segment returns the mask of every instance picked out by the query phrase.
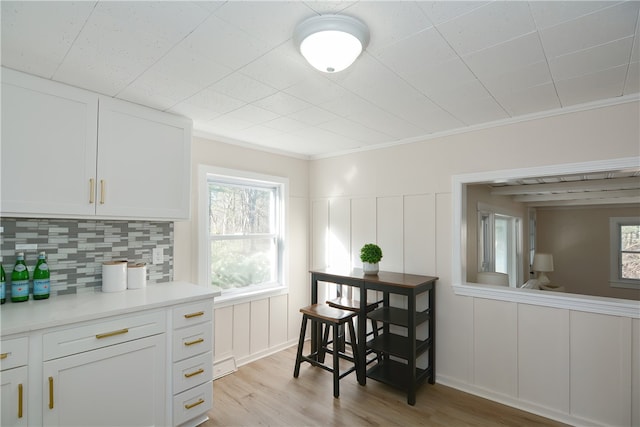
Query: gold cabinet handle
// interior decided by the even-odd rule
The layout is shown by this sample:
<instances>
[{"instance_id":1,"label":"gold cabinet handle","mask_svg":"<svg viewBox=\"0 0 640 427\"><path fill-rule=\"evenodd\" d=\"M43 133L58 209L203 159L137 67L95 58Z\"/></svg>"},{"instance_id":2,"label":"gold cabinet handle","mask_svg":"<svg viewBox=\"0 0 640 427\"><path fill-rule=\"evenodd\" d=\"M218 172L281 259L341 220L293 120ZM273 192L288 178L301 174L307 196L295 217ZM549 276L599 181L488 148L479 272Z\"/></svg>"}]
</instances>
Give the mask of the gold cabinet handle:
<instances>
[{"instance_id":1,"label":"gold cabinet handle","mask_svg":"<svg viewBox=\"0 0 640 427\"><path fill-rule=\"evenodd\" d=\"M0 354L0 360L6 359L8 357L9 353L4 353Z\"/></svg>"},{"instance_id":2,"label":"gold cabinet handle","mask_svg":"<svg viewBox=\"0 0 640 427\"><path fill-rule=\"evenodd\" d=\"M184 318L188 319L204 315L204 312L202 311L197 312L184 315Z\"/></svg>"},{"instance_id":3,"label":"gold cabinet handle","mask_svg":"<svg viewBox=\"0 0 640 427\"><path fill-rule=\"evenodd\" d=\"M184 376L185 378L189 378L200 374L204 373L204 369L201 368L191 373L185 373Z\"/></svg>"},{"instance_id":4,"label":"gold cabinet handle","mask_svg":"<svg viewBox=\"0 0 640 427\"><path fill-rule=\"evenodd\" d=\"M118 335L125 334L129 332L128 328L118 330L100 334L96 334L98 335L94 336L98 339L100 339Z\"/></svg>"},{"instance_id":5,"label":"gold cabinet handle","mask_svg":"<svg viewBox=\"0 0 640 427\"><path fill-rule=\"evenodd\" d=\"M48 379L49 383L49 409L53 409L54 407L54 381L53 377L50 376Z\"/></svg>"},{"instance_id":6,"label":"gold cabinet handle","mask_svg":"<svg viewBox=\"0 0 640 427\"><path fill-rule=\"evenodd\" d=\"M95 199L95 182L93 178L90 178L90 198L89 203L92 204L94 203Z\"/></svg>"},{"instance_id":7,"label":"gold cabinet handle","mask_svg":"<svg viewBox=\"0 0 640 427\"><path fill-rule=\"evenodd\" d=\"M200 338L198 339L193 341L187 342L184 343L185 346L189 346L197 344L204 342L204 338Z\"/></svg>"},{"instance_id":8,"label":"gold cabinet handle","mask_svg":"<svg viewBox=\"0 0 640 427\"><path fill-rule=\"evenodd\" d=\"M19 383L18 388L18 418L22 418L23 416L23 385Z\"/></svg>"},{"instance_id":9,"label":"gold cabinet handle","mask_svg":"<svg viewBox=\"0 0 640 427\"><path fill-rule=\"evenodd\" d=\"M104 204L105 202L105 182L104 180L100 180L100 204Z\"/></svg>"},{"instance_id":10,"label":"gold cabinet handle","mask_svg":"<svg viewBox=\"0 0 640 427\"><path fill-rule=\"evenodd\" d=\"M198 401L192 404L186 404L184 405L185 409L191 409L205 402L201 397Z\"/></svg>"}]
</instances>

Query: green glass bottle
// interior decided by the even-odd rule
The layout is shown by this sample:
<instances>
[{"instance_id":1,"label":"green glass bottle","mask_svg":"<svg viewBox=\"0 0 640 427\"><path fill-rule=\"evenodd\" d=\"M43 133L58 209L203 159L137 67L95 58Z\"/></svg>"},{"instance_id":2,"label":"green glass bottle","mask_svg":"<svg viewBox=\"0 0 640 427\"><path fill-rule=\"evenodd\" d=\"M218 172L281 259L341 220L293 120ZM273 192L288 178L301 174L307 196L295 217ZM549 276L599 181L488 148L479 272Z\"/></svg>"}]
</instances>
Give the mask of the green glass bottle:
<instances>
[{"instance_id":1,"label":"green glass bottle","mask_svg":"<svg viewBox=\"0 0 640 427\"><path fill-rule=\"evenodd\" d=\"M2 261L3 261L2 257L0 257L0 304L4 304L6 301L6 277L4 269L2 265Z\"/></svg>"},{"instance_id":2,"label":"green glass bottle","mask_svg":"<svg viewBox=\"0 0 640 427\"><path fill-rule=\"evenodd\" d=\"M45 252L39 252L38 260L33 273L33 296L34 300L48 299L50 295L50 273L46 259L46 255Z\"/></svg>"},{"instance_id":3,"label":"green glass bottle","mask_svg":"<svg viewBox=\"0 0 640 427\"><path fill-rule=\"evenodd\" d=\"M28 272L24 257L24 253L18 253L15 265L11 275L11 302L19 302L28 301L29 297L29 272Z\"/></svg>"}]
</instances>

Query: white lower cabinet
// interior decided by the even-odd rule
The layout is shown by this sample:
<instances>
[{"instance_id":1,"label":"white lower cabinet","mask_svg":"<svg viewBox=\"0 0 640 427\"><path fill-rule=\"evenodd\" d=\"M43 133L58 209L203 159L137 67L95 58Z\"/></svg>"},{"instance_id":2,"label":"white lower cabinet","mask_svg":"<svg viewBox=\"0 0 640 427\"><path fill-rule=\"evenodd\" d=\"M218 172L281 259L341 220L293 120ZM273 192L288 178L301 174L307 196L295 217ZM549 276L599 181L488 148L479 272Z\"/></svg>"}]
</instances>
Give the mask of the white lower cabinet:
<instances>
[{"instance_id":1,"label":"white lower cabinet","mask_svg":"<svg viewBox=\"0 0 640 427\"><path fill-rule=\"evenodd\" d=\"M0 312L0 426L76 426L80 427L195 426L207 420L213 405L213 300L220 292L183 282L171 282L149 286L145 289L118 293L101 293L57 296L44 301L5 305Z\"/></svg>"},{"instance_id":2,"label":"white lower cabinet","mask_svg":"<svg viewBox=\"0 0 640 427\"><path fill-rule=\"evenodd\" d=\"M27 408L28 401L27 396L28 388L28 368L24 366L22 367L10 369L0 372L0 382L1 386L0 393L0 401L1 405L0 410L0 425L5 426L28 426L28 406Z\"/></svg>"},{"instance_id":3,"label":"white lower cabinet","mask_svg":"<svg viewBox=\"0 0 640 427\"><path fill-rule=\"evenodd\" d=\"M22 337L10 339L1 339L0 345L0 426L28 426L28 400L27 395L29 390L28 381L28 369L27 365L28 357L28 337Z\"/></svg>"},{"instance_id":4,"label":"white lower cabinet","mask_svg":"<svg viewBox=\"0 0 640 427\"><path fill-rule=\"evenodd\" d=\"M173 375L173 426L195 426L207 420L207 412L213 408L213 305L211 300L191 304L187 304L174 308L172 317L173 325L172 345Z\"/></svg>"},{"instance_id":5,"label":"white lower cabinet","mask_svg":"<svg viewBox=\"0 0 640 427\"><path fill-rule=\"evenodd\" d=\"M43 369L44 412L43 417L44 425L54 426L165 426L165 410L164 405L166 394L165 368L166 364L165 356L166 352L165 333L44 362Z\"/></svg>"}]
</instances>

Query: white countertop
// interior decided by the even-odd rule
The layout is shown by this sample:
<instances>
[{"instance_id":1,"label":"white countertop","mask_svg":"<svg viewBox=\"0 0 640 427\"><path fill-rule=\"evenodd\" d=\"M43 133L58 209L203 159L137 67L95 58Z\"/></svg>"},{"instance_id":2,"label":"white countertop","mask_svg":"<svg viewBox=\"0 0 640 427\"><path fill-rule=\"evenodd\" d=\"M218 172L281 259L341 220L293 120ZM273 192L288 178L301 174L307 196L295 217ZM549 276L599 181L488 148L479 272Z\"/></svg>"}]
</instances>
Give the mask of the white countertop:
<instances>
[{"instance_id":1,"label":"white countertop","mask_svg":"<svg viewBox=\"0 0 640 427\"><path fill-rule=\"evenodd\" d=\"M46 300L35 300L31 299L27 302L15 303L8 302L0 306L0 330L2 336L22 333L84 321L125 314L182 303L199 301L205 298L211 298L221 295L221 290L216 287L204 287L185 282L170 282L166 283L151 284L142 289L110 293L96 292L57 296L53 296Z\"/></svg>"}]
</instances>

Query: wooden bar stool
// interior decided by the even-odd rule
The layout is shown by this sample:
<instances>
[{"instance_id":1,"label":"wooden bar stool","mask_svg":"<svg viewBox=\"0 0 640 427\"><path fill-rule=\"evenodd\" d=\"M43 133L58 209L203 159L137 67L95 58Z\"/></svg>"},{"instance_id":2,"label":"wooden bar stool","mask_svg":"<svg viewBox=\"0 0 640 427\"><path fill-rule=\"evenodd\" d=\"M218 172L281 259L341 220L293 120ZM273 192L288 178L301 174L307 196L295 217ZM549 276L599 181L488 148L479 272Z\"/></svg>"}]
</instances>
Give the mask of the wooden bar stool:
<instances>
[{"instance_id":1,"label":"wooden bar stool","mask_svg":"<svg viewBox=\"0 0 640 427\"><path fill-rule=\"evenodd\" d=\"M293 378L298 378L301 363L305 361L313 365L333 373L333 397L339 397L339 380L355 370L357 375L360 373L358 351L355 338L350 341L353 357L339 350L339 327L347 324L351 337L356 337L353 319L357 313L331 307L325 304L315 304L299 309L303 316ZM317 351L304 356L303 349L308 319L321 323L325 333L321 334L324 338ZM353 363L351 367L340 374L339 359L344 359ZM324 353L332 353L332 367L324 364ZM333 339L329 342L328 335L329 328L333 328Z\"/></svg>"},{"instance_id":2,"label":"wooden bar stool","mask_svg":"<svg viewBox=\"0 0 640 427\"><path fill-rule=\"evenodd\" d=\"M343 297L340 297L327 301L327 304L332 307L347 311L351 311L357 314L360 314L360 302L354 299ZM371 321L372 331L367 333L366 336L378 337L379 331L377 322L373 319L368 319ZM381 302L381 301L370 303L368 302L366 306L366 312L368 313L376 309ZM365 359L365 366L376 360L381 363L381 355L376 352L376 357L368 360ZM370 354L374 352L370 348L365 354L365 358Z\"/></svg>"}]
</instances>

